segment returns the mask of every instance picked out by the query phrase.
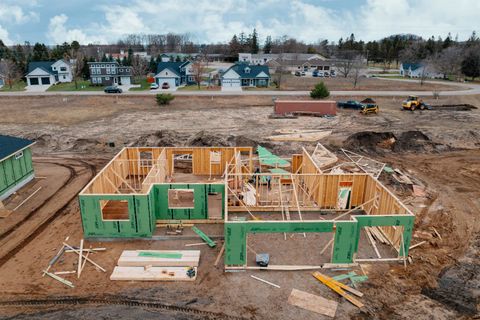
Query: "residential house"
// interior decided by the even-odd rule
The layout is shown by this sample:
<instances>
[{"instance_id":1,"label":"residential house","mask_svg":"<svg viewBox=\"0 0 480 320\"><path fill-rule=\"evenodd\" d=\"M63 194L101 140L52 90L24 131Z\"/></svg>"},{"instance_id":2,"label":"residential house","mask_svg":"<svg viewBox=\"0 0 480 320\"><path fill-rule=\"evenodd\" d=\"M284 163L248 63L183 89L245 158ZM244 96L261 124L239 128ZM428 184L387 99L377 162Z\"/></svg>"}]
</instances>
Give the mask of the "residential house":
<instances>
[{"instance_id":1,"label":"residential house","mask_svg":"<svg viewBox=\"0 0 480 320\"><path fill-rule=\"evenodd\" d=\"M264 65L254 65L246 63L237 63L228 69L222 74L221 79L222 90L239 89L242 87L268 87L270 82L270 75L268 66Z\"/></svg>"},{"instance_id":2,"label":"residential house","mask_svg":"<svg viewBox=\"0 0 480 320\"><path fill-rule=\"evenodd\" d=\"M157 69L156 74L154 77L156 82L159 86L163 86L166 82L171 90L179 86L195 83L192 67L192 62L188 61L183 62L159 62L157 65Z\"/></svg>"},{"instance_id":3,"label":"residential house","mask_svg":"<svg viewBox=\"0 0 480 320\"><path fill-rule=\"evenodd\" d=\"M268 63L269 61L274 60L311 60L316 59L323 60L327 60L326 58L319 54L290 53L274 54L266 54L262 53L258 54L244 53L239 53L239 62L242 62L257 65L263 65Z\"/></svg>"},{"instance_id":4,"label":"residential house","mask_svg":"<svg viewBox=\"0 0 480 320\"><path fill-rule=\"evenodd\" d=\"M73 79L72 68L70 63L63 60L56 61L33 61L28 64L28 71L26 75L27 85L31 86L38 85L50 85L54 84L58 82L71 82Z\"/></svg>"},{"instance_id":5,"label":"residential house","mask_svg":"<svg viewBox=\"0 0 480 320\"><path fill-rule=\"evenodd\" d=\"M90 80L93 85L101 85L105 86L116 85L131 85L132 68L128 66L121 66L118 62L114 61L112 62L88 62L90 74Z\"/></svg>"},{"instance_id":6,"label":"residential house","mask_svg":"<svg viewBox=\"0 0 480 320\"><path fill-rule=\"evenodd\" d=\"M25 185L29 182L34 179L34 171L32 161L32 157L31 146L36 142L25 139L4 135L0 135L0 201L2 201Z\"/></svg>"},{"instance_id":7,"label":"residential house","mask_svg":"<svg viewBox=\"0 0 480 320\"><path fill-rule=\"evenodd\" d=\"M443 78L443 74L439 73L431 67L425 65L421 63L412 63L402 62L399 69L400 75L404 77L415 78Z\"/></svg>"},{"instance_id":8,"label":"residential house","mask_svg":"<svg viewBox=\"0 0 480 320\"><path fill-rule=\"evenodd\" d=\"M272 73L280 71L285 72L312 72L316 71L320 76L330 76L335 75L335 71L333 61L320 59L293 60L286 60L278 58L270 61L266 63Z\"/></svg>"},{"instance_id":9,"label":"residential house","mask_svg":"<svg viewBox=\"0 0 480 320\"><path fill-rule=\"evenodd\" d=\"M5 84L5 78L1 73L0 75L0 88L2 88Z\"/></svg>"},{"instance_id":10,"label":"residential house","mask_svg":"<svg viewBox=\"0 0 480 320\"><path fill-rule=\"evenodd\" d=\"M180 62L177 60L184 61L191 60L195 60L199 54L197 53L187 54L183 53L171 52L166 52L168 53L164 53L160 54L161 62Z\"/></svg>"}]
</instances>

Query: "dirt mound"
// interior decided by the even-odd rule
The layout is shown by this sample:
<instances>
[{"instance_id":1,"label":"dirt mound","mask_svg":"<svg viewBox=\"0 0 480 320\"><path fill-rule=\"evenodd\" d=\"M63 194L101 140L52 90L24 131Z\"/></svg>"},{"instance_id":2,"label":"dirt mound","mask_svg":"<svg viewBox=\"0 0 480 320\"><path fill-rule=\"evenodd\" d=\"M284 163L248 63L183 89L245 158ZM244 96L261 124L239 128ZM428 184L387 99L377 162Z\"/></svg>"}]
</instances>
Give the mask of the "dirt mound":
<instances>
[{"instance_id":1,"label":"dirt mound","mask_svg":"<svg viewBox=\"0 0 480 320\"><path fill-rule=\"evenodd\" d=\"M425 134L423 132L414 130L415 131L406 131L397 136L391 132L381 132L365 131L356 133L348 137L343 144L345 148L354 151L360 151L368 153L375 153L382 154L386 152L424 152L445 151L449 147L435 143Z\"/></svg>"},{"instance_id":2,"label":"dirt mound","mask_svg":"<svg viewBox=\"0 0 480 320\"><path fill-rule=\"evenodd\" d=\"M168 147L181 146L187 140L188 136L184 135L172 130L160 130L148 135L144 135L139 138L135 140L130 142L129 145L134 146L162 147Z\"/></svg>"},{"instance_id":3,"label":"dirt mound","mask_svg":"<svg viewBox=\"0 0 480 320\"><path fill-rule=\"evenodd\" d=\"M200 131L188 140L187 143L188 146L196 146L200 147L205 146L231 146L232 144L231 142L227 141L227 137L220 135L216 135L208 133L204 131Z\"/></svg>"},{"instance_id":4,"label":"dirt mound","mask_svg":"<svg viewBox=\"0 0 480 320\"><path fill-rule=\"evenodd\" d=\"M470 104L447 104L445 105L437 105L433 106L433 110L437 110L442 111L440 110L457 111L470 111L474 109L478 109L478 108Z\"/></svg>"}]
</instances>

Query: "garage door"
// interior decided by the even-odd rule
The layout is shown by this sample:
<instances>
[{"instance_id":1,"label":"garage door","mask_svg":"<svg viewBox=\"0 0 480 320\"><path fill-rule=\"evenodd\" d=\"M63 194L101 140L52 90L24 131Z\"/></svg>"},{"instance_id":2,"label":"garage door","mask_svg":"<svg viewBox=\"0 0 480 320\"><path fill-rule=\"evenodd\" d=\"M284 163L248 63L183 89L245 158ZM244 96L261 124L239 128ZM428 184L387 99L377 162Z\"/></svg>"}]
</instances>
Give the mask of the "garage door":
<instances>
[{"instance_id":1,"label":"garage door","mask_svg":"<svg viewBox=\"0 0 480 320\"><path fill-rule=\"evenodd\" d=\"M30 85L38 85L39 83L39 79L37 78L30 78Z\"/></svg>"},{"instance_id":2,"label":"garage door","mask_svg":"<svg viewBox=\"0 0 480 320\"><path fill-rule=\"evenodd\" d=\"M41 79L42 85L49 85L50 83L50 77L42 77Z\"/></svg>"},{"instance_id":3,"label":"garage door","mask_svg":"<svg viewBox=\"0 0 480 320\"><path fill-rule=\"evenodd\" d=\"M175 79L173 78L164 79L160 78L158 79L158 83L161 89L164 83L168 83L170 89L171 89L176 87L175 83Z\"/></svg>"},{"instance_id":4,"label":"garage door","mask_svg":"<svg viewBox=\"0 0 480 320\"><path fill-rule=\"evenodd\" d=\"M122 85L129 85L131 84L130 77L121 77L120 80Z\"/></svg>"},{"instance_id":5,"label":"garage door","mask_svg":"<svg viewBox=\"0 0 480 320\"><path fill-rule=\"evenodd\" d=\"M227 87L240 87L240 80L234 79L224 79L222 82L222 86Z\"/></svg>"}]
</instances>

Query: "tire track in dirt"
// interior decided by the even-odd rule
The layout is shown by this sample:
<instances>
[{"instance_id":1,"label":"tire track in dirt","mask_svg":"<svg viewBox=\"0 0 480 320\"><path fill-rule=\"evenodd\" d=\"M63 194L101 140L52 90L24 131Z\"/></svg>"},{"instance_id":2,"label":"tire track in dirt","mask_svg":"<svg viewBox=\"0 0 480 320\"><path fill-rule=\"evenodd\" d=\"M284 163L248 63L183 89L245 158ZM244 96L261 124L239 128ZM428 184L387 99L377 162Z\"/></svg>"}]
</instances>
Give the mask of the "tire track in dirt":
<instances>
[{"instance_id":1,"label":"tire track in dirt","mask_svg":"<svg viewBox=\"0 0 480 320\"><path fill-rule=\"evenodd\" d=\"M70 174L66 182L36 208L0 236L0 267L5 263L37 236L57 217L65 210L76 197L78 193L94 176L96 172L95 166L86 161L68 158L51 158L54 160L36 160L40 162L46 162L67 168ZM60 208L57 208L59 200L67 198ZM83 172L86 168L86 172L82 173Z\"/></svg>"}]
</instances>

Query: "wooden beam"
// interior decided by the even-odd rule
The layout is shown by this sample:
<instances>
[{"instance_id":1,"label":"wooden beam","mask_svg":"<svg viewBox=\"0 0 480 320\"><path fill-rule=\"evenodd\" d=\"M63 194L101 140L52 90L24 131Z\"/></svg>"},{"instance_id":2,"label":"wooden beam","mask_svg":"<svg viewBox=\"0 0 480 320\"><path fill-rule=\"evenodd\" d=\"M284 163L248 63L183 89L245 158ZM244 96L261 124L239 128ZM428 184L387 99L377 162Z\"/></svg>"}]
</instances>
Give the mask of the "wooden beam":
<instances>
[{"instance_id":1,"label":"wooden beam","mask_svg":"<svg viewBox=\"0 0 480 320\"><path fill-rule=\"evenodd\" d=\"M79 278L80 277L82 264L83 248L84 240L82 239L81 238L79 251L78 258L77 274L77 278ZM89 253L90 252L87 252L87 256Z\"/></svg>"},{"instance_id":2,"label":"wooden beam","mask_svg":"<svg viewBox=\"0 0 480 320\"><path fill-rule=\"evenodd\" d=\"M359 294L363 295L362 293L328 277L318 272L314 272L313 275L315 278L324 284L335 292L342 296L350 302L359 308L363 308L364 304L352 296L346 293L344 290L347 290L353 293L358 295Z\"/></svg>"},{"instance_id":3,"label":"wooden beam","mask_svg":"<svg viewBox=\"0 0 480 320\"><path fill-rule=\"evenodd\" d=\"M217 256L216 260L215 261L214 266L217 266L224 252L225 248L225 244L224 242L219 253Z\"/></svg>"},{"instance_id":4,"label":"wooden beam","mask_svg":"<svg viewBox=\"0 0 480 320\"><path fill-rule=\"evenodd\" d=\"M320 254L323 254L326 250L334 241L334 235L332 238L325 246L321 251Z\"/></svg>"},{"instance_id":5,"label":"wooden beam","mask_svg":"<svg viewBox=\"0 0 480 320\"><path fill-rule=\"evenodd\" d=\"M36 190L25 199L18 205L11 211L15 211L19 208L31 198L38 192L43 188L41 187L40 187Z\"/></svg>"},{"instance_id":6,"label":"wooden beam","mask_svg":"<svg viewBox=\"0 0 480 320\"><path fill-rule=\"evenodd\" d=\"M136 191L133 187L132 188L128 182L113 170L111 170L112 173L120 179L120 181L122 181L133 193L137 193L137 189Z\"/></svg>"},{"instance_id":7,"label":"wooden beam","mask_svg":"<svg viewBox=\"0 0 480 320\"><path fill-rule=\"evenodd\" d=\"M104 272L106 272L106 270L96 263L89 258L88 258L85 256L82 257L84 258L92 264L99 269ZM78 254L80 254L80 252L69 245L67 243L63 242L64 245L71 250Z\"/></svg>"},{"instance_id":8,"label":"wooden beam","mask_svg":"<svg viewBox=\"0 0 480 320\"><path fill-rule=\"evenodd\" d=\"M334 220L336 220L342 217L362 208L363 211L363 206L364 206L369 203L375 200L375 198L373 198L367 201L368 202L363 203L360 205L340 215L333 219Z\"/></svg>"},{"instance_id":9,"label":"wooden beam","mask_svg":"<svg viewBox=\"0 0 480 320\"><path fill-rule=\"evenodd\" d=\"M368 227L365 227L364 230L372 246L373 247L376 254L378 258L381 258L381 256L375 243L375 241L369 231Z\"/></svg>"},{"instance_id":10,"label":"wooden beam","mask_svg":"<svg viewBox=\"0 0 480 320\"><path fill-rule=\"evenodd\" d=\"M260 278L253 275L251 275L251 278L255 279L259 281L267 284L277 288L281 288L280 286L266 280Z\"/></svg>"}]
</instances>

